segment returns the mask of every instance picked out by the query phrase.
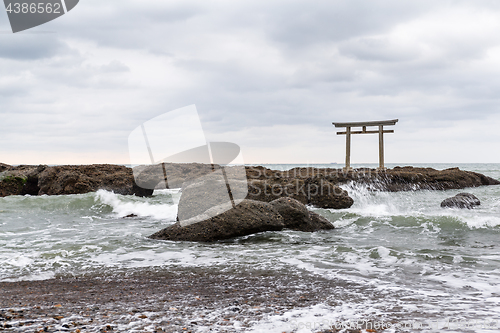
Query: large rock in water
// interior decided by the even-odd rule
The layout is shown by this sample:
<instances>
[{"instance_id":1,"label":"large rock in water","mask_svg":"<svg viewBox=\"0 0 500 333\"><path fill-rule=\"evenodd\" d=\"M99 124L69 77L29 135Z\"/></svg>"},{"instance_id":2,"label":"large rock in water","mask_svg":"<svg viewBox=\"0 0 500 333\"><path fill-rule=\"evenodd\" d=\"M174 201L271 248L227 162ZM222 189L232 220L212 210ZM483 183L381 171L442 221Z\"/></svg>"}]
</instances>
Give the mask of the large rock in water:
<instances>
[{"instance_id":1,"label":"large rock in water","mask_svg":"<svg viewBox=\"0 0 500 333\"><path fill-rule=\"evenodd\" d=\"M148 237L152 239L183 241L198 241L209 242L247 235L265 231L280 231L285 227L283 218L273 206L268 203L250 200L244 200L234 208L224 211L227 207L215 207L210 209L221 209L223 213L199 222L183 224L178 222ZM207 215L215 215L210 212Z\"/></svg>"},{"instance_id":2,"label":"large rock in water","mask_svg":"<svg viewBox=\"0 0 500 333\"><path fill-rule=\"evenodd\" d=\"M489 185L499 185L500 181L476 172L464 171L457 168L453 168L442 170L437 170L430 168L417 168L409 166L382 170L363 168L346 171L342 169L302 167L292 169L287 171L271 170L263 167L255 166L246 167L249 180L258 180L262 182L266 182L271 185L278 181L298 179L306 182L310 179L322 179L329 182L334 185L349 184L353 183L365 185L371 190L396 192L401 191L426 190L437 190L460 189L468 187L475 187ZM293 197L302 202L304 202L296 197Z\"/></svg>"},{"instance_id":3,"label":"large rock in water","mask_svg":"<svg viewBox=\"0 0 500 333\"><path fill-rule=\"evenodd\" d=\"M43 165L34 166L32 165L19 165L21 166L11 167L2 173L2 179L0 183L0 196L17 195L38 195L39 190L38 185L39 180L38 175L45 170L49 166Z\"/></svg>"},{"instance_id":4,"label":"large rock in water","mask_svg":"<svg viewBox=\"0 0 500 333\"><path fill-rule=\"evenodd\" d=\"M199 218L207 219L213 216L212 214L219 213L214 210L209 210L213 207L224 207L227 209L232 209L232 203L238 204L247 197L248 189L244 168L241 177L234 177L226 172L224 178L224 173L220 170L211 173L200 177L198 179L185 181L182 188L182 194L178 206L178 220L180 222L194 218L201 219Z\"/></svg>"},{"instance_id":5,"label":"large rock in water","mask_svg":"<svg viewBox=\"0 0 500 333\"><path fill-rule=\"evenodd\" d=\"M180 241L198 241L209 242L243 236L266 231L279 231L285 228L300 231L310 232L335 229L333 225L325 218L313 212L308 211L306 207L297 200L290 198L281 198L269 203L245 199L234 208L227 209L226 204L210 208L201 217L207 218L200 220L200 215L190 220L183 220L148 237L154 239Z\"/></svg>"},{"instance_id":6,"label":"large rock in water","mask_svg":"<svg viewBox=\"0 0 500 333\"><path fill-rule=\"evenodd\" d=\"M2 172L6 170L11 168L11 166L3 163L0 163L0 172Z\"/></svg>"},{"instance_id":7,"label":"large rock in water","mask_svg":"<svg viewBox=\"0 0 500 333\"><path fill-rule=\"evenodd\" d=\"M77 194L92 192L102 189L125 195L149 196L153 193L153 189L144 189L136 185L132 172L132 169L122 166L104 164L100 165L61 166L49 167L45 165L34 166L30 165L23 165L9 168L0 174L0 196L17 195L41 195L46 194L50 195Z\"/></svg>"},{"instance_id":8,"label":"large rock in water","mask_svg":"<svg viewBox=\"0 0 500 333\"><path fill-rule=\"evenodd\" d=\"M144 188L156 189L169 188L181 188L185 182L197 180L201 177L212 174L212 173L221 169L222 168L218 165L195 163L160 163L162 164L148 165L141 165L133 167L133 172L138 185Z\"/></svg>"},{"instance_id":9,"label":"large rock in water","mask_svg":"<svg viewBox=\"0 0 500 333\"><path fill-rule=\"evenodd\" d=\"M472 194L468 193L460 193L455 196L450 198L445 199L441 203L441 207L464 208L471 209L475 207L480 205L480 201L477 197Z\"/></svg>"},{"instance_id":10,"label":"large rock in water","mask_svg":"<svg viewBox=\"0 0 500 333\"><path fill-rule=\"evenodd\" d=\"M283 217L284 221L285 227L290 229L299 231L312 232L320 230L330 230L335 228L327 219L316 213L307 210L307 208L302 203L292 198L284 197L275 200L270 203L279 213Z\"/></svg>"},{"instance_id":11,"label":"large rock in water","mask_svg":"<svg viewBox=\"0 0 500 333\"><path fill-rule=\"evenodd\" d=\"M153 194L153 189L145 189L136 185L131 169L124 166L102 164L100 165L86 165L76 166L72 165L58 166L47 168L38 175L39 179L38 183L39 191L39 195L46 194L50 195L73 194L78 194L92 192L102 189L125 195L149 196Z\"/></svg>"},{"instance_id":12,"label":"large rock in water","mask_svg":"<svg viewBox=\"0 0 500 333\"><path fill-rule=\"evenodd\" d=\"M317 177L303 179L297 178L272 177L264 179L253 179L249 178L249 182L248 199L270 202L279 198L288 197L296 200L305 205L310 204L316 207L321 208L345 209L351 207L354 202L346 191L328 181L328 180Z\"/></svg>"}]
</instances>

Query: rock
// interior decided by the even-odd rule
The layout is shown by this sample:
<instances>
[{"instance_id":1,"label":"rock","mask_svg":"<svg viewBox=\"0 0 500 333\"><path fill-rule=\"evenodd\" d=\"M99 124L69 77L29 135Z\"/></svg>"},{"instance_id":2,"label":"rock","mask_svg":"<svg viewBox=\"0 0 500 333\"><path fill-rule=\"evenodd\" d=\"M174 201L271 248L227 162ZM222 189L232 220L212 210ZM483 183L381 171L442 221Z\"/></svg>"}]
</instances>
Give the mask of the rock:
<instances>
[{"instance_id":1,"label":"rock","mask_svg":"<svg viewBox=\"0 0 500 333\"><path fill-rule=\"evenodd\" d=\"M133 173L137 184L142 187L150 189L177 188L181 188L185 182L192 181L221 169L219 165L204 164L196 163L162 163L164 164L148 165L141 165L133 168Z\"/></svg>"},{"instance_id":2,"label":"rock","mask_svg":"<svg viewBox=\"0 0 500 333\"><path fill-rule=\"evenodd\" d=\"M301 180L307 183L308 179L317 184L317 178L329 182L335 186L351 183L365 185L372 190L397 192L395 191L432 190L439 190L458 189L488 185L499 185L500 181L484 175L474 172L460 170L459 168L452 168L444 170L437 170L430 168L416 168L409 166L404 167L398 167L381 171L374 169L363 168L346 171L342 169L323 168L319 169L315 168L296 168L286 171L271 170L263 167L247 167L247 177L251 180L254 186L262 190L262 186L257 182L253 182L255 180L273 185L278 181L282 183L284 179L288 179L288 182L295 180ZM301 199L294 197L296 199L304 203Z\"/></svg>"},{"instance_id":3,"label":"rock","mask_svg":"<svg viewBox=\"0 0 500 333\"><path fill-rule=\"evenodd\" d=\"M181 241L199 241L208 242L243 236L265 231L278 231L287 228L299 231L312 232L320 230L331 230L335 227L325 218L313 212L308 211L305 205L292 198L283 197L268 203L246 199L234 208L228 203L211 208L206 212L191 219L178 222L148 237L154 239Z\"/></svg>"},{"instance_id":4,"label":"rock","mask_svg":"<svg viewBox=\"0 0 500 333\"><path fill-rule=\"evenodd\" d=\"M36 166L28 165L19 165L21 166L12 167L2 173L2 180L0 184L0 196L15 195L38 195L39 190L38 185L38 175L48 167L45 165L40 165Z\"/></svg>"},{"instance_id":5,"label":"rock","mask_svg":"<svg viewBox=\"0 0 500 333\"><path fill-rule=\"evenodd\" d=\"M295 230L299 230L310 222L309 212L305 205L296 200L292 198L287 197L284 197L271 201L270 203L278 212L283 218L284 223L285 227L291 229Z\"/></svg>"},{"instance_id":6,"label":"rock","mask_svg":"<svg viewBox=\"0 0 500 333\"><path fill-rule=\"evenodd\" d=\"M270 202L282 197L290 197L304 204L308 203L307 195L305 191L303 191L305 186L304 181L300 179L276 178L272 178L268 179L248 179L248 199L266 202Z\"/></svg>"},{"instance_id":7,"label":"rock","mask_svg":"<svg viewBox=\"0 0 500 333\"><path fill-rule=\"evenodd\" d=\"M472 194L468 193L460 193L455 196L450 198L445 199L441 203L441 207L447 207L464 208L471 209L475 207L480 205L480 201L477 197Z\"/></svg>"},{"instance_id":8,"label":"rock","mask_svg":"<svg viewBox=\"0 0 500 333\"><path fill-rule=\"evenodd\" d=\"M308 192L308 204L321 208L330 209L328 208L341 209L349 208L353 205L354 201L348 194L346 191L335 185L325 179L318 177L306 179L306 181Z\"/></svg>"},{"instance_id":9,"label":"rock","mask_svg":"<svg viewBox=\"0 0 500 333\"><path fill-rule=\"evenodd\" d=\"M312 228L310 228L314 231L319 230L330 230L335 228L331 222L329 220L322 216L314 212L310 211L309 212L309 216L311 220L310 224ZM309 230L305 230L303 231L307 231Z\"/></svg>"},{"instance_id":10,"label":"rock","mask_svg":"<svg viewBox=\"0 0 500 333\"><path fill-rule=\"evenodd\" d=\"M223 213L198 222L189 223L184 223L178 222L148 237L152 239L183 241L198 241L209 242L243 236L265 231L280 231L285 227L283 218L271 204L247 199L243 201L234 208L224 211L227 207L213 207L212 210L216 210L220 209ZM215 213L208 212L207 216Z\"/></svg>"},{"instance_id":11,"label":"rock","mask_svg":"<svg viewBox=\"0 0 500 333\"><path fill-rule=\"evenodd\" d=\"M92 192L102 189L125 195L149 196L153 194L153 189L145 189L136 185L131 169L124 166L102 164L100 165L86 165L74 166L70 165L62 166L58 166L47 168L39 174L39 178L38 185L40 189L38 194L56 195L69 194L78 194Z\"/></svg>"},{"instance_id":12,"label":"rock","mask_svg":"<svg viewBox=\"0 0 500 333\"><path fill-rule=\"evenodd\" d=\"M11 166L3 163L0 163L0 172L2 172L11 168Z\"/></svg>"},{"instance_id":13,"label":"rock","mask_svg":"<svg viewBox=\"0 0 500 333\"><path fill-rule=\"evenodd\" d=\"M104 165L97 165L61 166L49 167L45 165L34 166L30 165L24 165L12 167L1 173L0 178L0 196L15 195L41 195L45 194L49 195L78 194L97 191L103 189L126 195L150 196L154 190L141 188L135 184L132 169L122 166L102 164Z\"/></svg>"},{"instance_id":14,"label":"rock","mask_svg":"<svg viewBox=\"0 0 500 333\"><path fill-rule=\"evenodd\" d=\"M194 180L190 180L183 183L178 209L178 221L182 222L194 218L204 213L203 219L207 219L213 217L208 213L220 213L220 209L216 210L209 210L213 207L225 207L231 210L233 202L236 206L247 197L248 189L244 169L242 169L242 176L235 178L234 174L226 172L225 178L223 171L227 169L221 169L202 176Z\"/></svg>"},{"instance_id":15,"label":"rock","mask_svg":"<svg viewBox=\"0 0 500 333\"><path fill-rule=\"evenodd\" d=\"M279 198L286 197L292 198L306 205L309 204L321 208L345 209L351 207L354 203L353 199L349 197L347 191L343 190L326 179L318 177L301 179L287 177L283 178L279 177L273 177L266 179L249 179L248 199L270 202Z\"/></svg>"},{"instance_id":16,"label":"rock","mask_svg":"<svg viewBox=\"0 0 500 333\"><path fill-rule=\"evenodd\" d=\"M370 190L391 191L404 191L425 189L430 190L442 190L489 185L499 185L500 181L478 173L453 168L439 171L431 168L398 167L381 171L373 169L357 169L346 172L341 169L294 168L288 171L271 170L264 167L225 167L229 179L241 179L241 171L248 179L248 199L269 202L282 197L290 197L302 203L322 208L331 208L338 209L349 208L353 203L347 192L337 186L344 184L356 184L366 185ZM166 163L152 166L140 166L132 169L121 166L102 164L104 165L58 166L54 167L42 166L29 166L23 165L15 167L0 163L0 196L31 194L29 195L46 194L50 195L86 193L102 189L110 190L122 194L134 194L140 196L150 196L155 188L179 188L185 183L198 181L200 177L220 171L221 166L217 165L190 163L184 164Z\"/></svg>"},{"instance_id":17,"label":"rock","mask_svg":"<svg viewBox=\"0 0 500 333\"><path fill-rule=\"evenodd\" d=\"M283 217L285 228L299 231L312 232L320 230L327 230L334 229L334 226L325 218L313 212L308 211L305 205L292 198L284 197L272 201L270 204L279 212L279 214Z\"/></svg>"},{"instance_id":18,"label":"rock","mask_svg":"<svg viewBox=\"0 0 500 333\"><path fill-rule=\"evenodd\" d=\"M0 197L3 197L11 195L19 195L22 193L22 189L25 183L25 179L20 177L12 176L2 176L0 179Z\"/></svg>"}]
</instances>

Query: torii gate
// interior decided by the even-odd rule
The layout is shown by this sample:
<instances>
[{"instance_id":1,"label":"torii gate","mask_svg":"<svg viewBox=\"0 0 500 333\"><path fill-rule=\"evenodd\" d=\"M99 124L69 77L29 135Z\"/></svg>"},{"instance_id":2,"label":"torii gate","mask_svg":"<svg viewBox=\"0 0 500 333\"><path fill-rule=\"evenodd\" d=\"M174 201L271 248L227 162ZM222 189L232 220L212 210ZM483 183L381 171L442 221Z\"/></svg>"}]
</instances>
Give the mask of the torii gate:
<instances>
[{"instance_id":1,"label":"torii gate","mask_svg":"<svg viewBox=\"0 0 500 333\"><path fill-rule=\"evenodd\" d=\"M351 134L372 134L379 133L379 169L385 169L384 164L384 148L383 133L394 133L394 130L384 130L383 126L389 126L394 125L398 122L398 118L393 120L362 122L336 123L331 123L336 127L345 127L347 131L343 132L337 132L337 135L346 135L346 158L345 169L347 170L351 169L350 166L351 137ZM378 130L369 130L365 129L369 126L378 126ZM363 129L360 131L351 131L351 127L360 127Z\"/></svg>"}]
</instances>

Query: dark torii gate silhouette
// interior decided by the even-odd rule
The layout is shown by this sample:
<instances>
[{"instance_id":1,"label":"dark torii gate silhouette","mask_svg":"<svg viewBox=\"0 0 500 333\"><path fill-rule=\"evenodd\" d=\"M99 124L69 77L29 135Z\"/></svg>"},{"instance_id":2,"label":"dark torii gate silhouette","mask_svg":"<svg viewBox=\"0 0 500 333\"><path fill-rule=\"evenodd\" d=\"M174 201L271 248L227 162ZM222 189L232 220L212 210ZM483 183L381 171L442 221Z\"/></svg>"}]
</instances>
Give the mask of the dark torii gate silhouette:
<instances>
[{"instance_id":1,"label":"dark torii gate silhouette","mask_svg":"<svg viewBox=\"0 0 500 333\"><path fill-rule=\"evenodd\" d=\"M337 132L337 135L346 135L346 158L345 169L347 170L351 169L350 165L351 143L351 134L379 134L379 169L381 170L385 169L384 162L384 146L383 133L394 133L394 130L384 130L384 126L390 126L394 125L398 122L398 118L393 120L378 121L362 122L357 122L331 123L336 127L343 127L347 129L345 131ZM370 126L378 126L378 130L366 130ZM361 127L361 130L357 131L352 131L352 127Z\"/></svg>"}]
</instances>

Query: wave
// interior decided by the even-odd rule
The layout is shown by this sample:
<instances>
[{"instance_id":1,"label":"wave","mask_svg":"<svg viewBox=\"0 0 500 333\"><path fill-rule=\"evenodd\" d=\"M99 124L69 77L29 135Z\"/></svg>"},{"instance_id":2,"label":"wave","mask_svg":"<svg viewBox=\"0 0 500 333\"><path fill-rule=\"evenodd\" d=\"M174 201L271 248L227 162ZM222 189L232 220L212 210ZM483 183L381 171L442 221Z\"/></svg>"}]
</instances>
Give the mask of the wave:
<instances>
[{"instance_id":1,"label":"wave","mask_svg":"<svg viewBox=\"0 0 500 333\"><path fill-rule=\"evenodd\" d=\"M141 198L133 196L125 196L104 190L98 190L95 194L95 201L98 203L107 205L111 207L113 212L119 217L125 217L130 215L134 215L138 217L149 217L158 220L175 221L177 216L177 205L175 205L171 197L169 195L173 192L159 192L165 197L164 200L154 200L153 203L148 202L148 198Z\"/></svg>"},{"instance_id":2,"label":"wave","mask_svg":"<svg viewBox=\"0 0 500 333\"><path fill-rule=\"evenodd\" d=\"M351 208L343 210L329 210L327 215L334 223L335 227L345 227L351 224L368 220L383 223L389 222L395 226L413 226L431 222L437 225L453 225L458 228L477 229L497 229L500 225L500 187L488 187L470 188L463 190L433 191L425 190L402 192L388 192L370 191L367 185L351 184L342 186L354 200L354 204ZM482 203L479 207L472 209L457 209L440 207L441 201L460 192L470 192L479 197Z\"/></svg>"}]
</instances>

